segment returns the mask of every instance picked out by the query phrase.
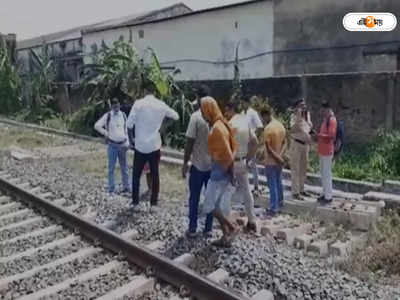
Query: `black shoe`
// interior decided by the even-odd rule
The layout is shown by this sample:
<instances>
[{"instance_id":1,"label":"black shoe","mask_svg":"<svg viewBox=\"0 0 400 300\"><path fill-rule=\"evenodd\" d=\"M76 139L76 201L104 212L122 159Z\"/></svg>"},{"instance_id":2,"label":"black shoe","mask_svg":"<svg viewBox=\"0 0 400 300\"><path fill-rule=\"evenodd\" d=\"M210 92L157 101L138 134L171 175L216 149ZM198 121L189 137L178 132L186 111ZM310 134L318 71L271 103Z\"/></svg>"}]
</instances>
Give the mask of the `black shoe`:
<instances>
[{"instance_id":1,"label":"black shoe","mask_svg":"<svg viewBox=\"0 0 400 300\"><path fill-rule=\"evenodd\" d=\"M196 238L198 236L196 232L194 232L186 231L186 232L185 234L187 238L192 239Z\"/></svg>"},{"instance_id":2,"label":"black shoe","mask_svg":"<svg viewBox=\"0 0 400 300\"><path fill-rule=\"evenodd\" d=\"M209 238L213 237L212 236L212 231L204 231L203 233L203 237L208 239Z\"/></svg>"},{"instance_id":3,"label":"black shoe","mask_svg":"<svg viewBox=\"0 0 400 300\"><path fill-rule=\"evenodd\" d=\"M317 202L321 203L325 201L325 197L323 196L321 196L317 198Z\"/></svg>"},{"instance_id":4,"label":"black shoe","mask_svg":"<svg viewBox=\"0 0 400 300\"><path fill-rule=\"evenodd\" d=\"M331 204L332 203L332 199L326 199L324 197L322 201L320 201L320 204L324 206L327 205Z\"/></svg>"},{"instance_id":5,"label":"black shoe","mask_svg":"<svg viewBox=\"0 0 400 300\"><path fill-rule=\"evenodd\" d=\"M267 209L266 214L267 219L270 219L276 216L277 214L276 212L269 210L268 211Z\"/></svg>"}]
</instances>

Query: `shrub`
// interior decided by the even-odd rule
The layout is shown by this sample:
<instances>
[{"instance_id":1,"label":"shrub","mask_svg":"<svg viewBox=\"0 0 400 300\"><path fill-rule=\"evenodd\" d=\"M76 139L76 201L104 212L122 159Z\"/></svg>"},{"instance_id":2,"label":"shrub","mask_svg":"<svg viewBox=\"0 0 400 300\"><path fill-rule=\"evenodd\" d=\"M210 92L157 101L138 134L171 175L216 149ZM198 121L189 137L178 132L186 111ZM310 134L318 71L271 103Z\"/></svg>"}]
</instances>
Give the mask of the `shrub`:
<instances>
[{"instance_id":1,"label":"shrub","mask_svg":"<svg viewBox=\"0 0 400 300\"><path fill-rule=\"evenodd\" d=\"M9 56L9 53L7 49L6 44L0 41L0 113L5 114L12 114L16 112L21 109L21 104L19 96L20 80L18 75L16 66L13 65Z\"/></svg>"},{"instance_id":2,"label":"shrub","mask_svg":"<svg viewBox=\"0 0 400 300\"><path fill-rule=\"evenodd\" d=\"M343 268L347 271L358 275L372 272L380 276L387 276L400 275L400 216L397 212L389 211L377 224L368 234L367 243L361 248L353 249L349 262L341 266Z\"/></svg>"}]
</instances>

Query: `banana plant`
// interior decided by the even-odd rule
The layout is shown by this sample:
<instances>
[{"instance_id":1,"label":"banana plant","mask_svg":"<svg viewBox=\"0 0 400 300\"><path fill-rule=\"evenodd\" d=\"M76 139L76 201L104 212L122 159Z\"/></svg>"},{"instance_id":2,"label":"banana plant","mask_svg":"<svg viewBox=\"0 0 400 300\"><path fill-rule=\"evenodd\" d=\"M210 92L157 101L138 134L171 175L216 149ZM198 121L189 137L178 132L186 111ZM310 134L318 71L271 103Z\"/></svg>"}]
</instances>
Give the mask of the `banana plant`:
<instances>
[{"instance_id":1,"label":"banana plant","mask_svg":"<svg viewBox=\"0 0 400 300\"><path fill-rule=\"evenodd\" d=\"M0 35L0 113L7 114L14 113L19 110L21 106L21 102L19 96L19 89L21 82L18 73L17 67L13 64L5 41L1 39Z\"/></svg>"},{"instance_id":2,"label":"banana plant","mask_svg":"<svg viewBox=\"0 0 400 300\"><path fill-rule=\"evenodd\" d=\"M43 46L40 54L31 49L30 53L32 60L31 62L33 69L29 74L25 75L21 89L23 111L25 111L26 118L32 121L42 121L47 118L52 117L56 112L57 108L54 96L56 88L56 68L54 62L48 54L46 46Z\"/></svg>"}]
</instances>

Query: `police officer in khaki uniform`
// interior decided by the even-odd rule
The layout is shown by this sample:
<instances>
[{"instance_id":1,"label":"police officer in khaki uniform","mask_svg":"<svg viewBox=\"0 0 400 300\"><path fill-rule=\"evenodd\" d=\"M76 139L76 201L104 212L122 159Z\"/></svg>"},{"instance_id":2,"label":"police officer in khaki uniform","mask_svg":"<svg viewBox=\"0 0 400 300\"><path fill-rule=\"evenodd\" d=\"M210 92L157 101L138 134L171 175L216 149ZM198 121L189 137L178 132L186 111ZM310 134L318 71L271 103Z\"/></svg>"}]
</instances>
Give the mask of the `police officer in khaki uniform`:
<instances>
[{"instance_id":1,"label":"police officer in khaki uniform","mask_svg":"<svg viewBox=\"0 0 400 300\"><path fill-rule=\"evenodd\" d=\"M303 200L302 196L309 196L304 190L304 185L307 174L308 158L312 139L310 134L313 126L311 121L310 114L307 110L305 101L301 98L295 102L295 110L291 117L290 124L291 128L290 129L290 162L292 186L291 184L293 198L296 200Z\"/></svg>"}]
</instances>

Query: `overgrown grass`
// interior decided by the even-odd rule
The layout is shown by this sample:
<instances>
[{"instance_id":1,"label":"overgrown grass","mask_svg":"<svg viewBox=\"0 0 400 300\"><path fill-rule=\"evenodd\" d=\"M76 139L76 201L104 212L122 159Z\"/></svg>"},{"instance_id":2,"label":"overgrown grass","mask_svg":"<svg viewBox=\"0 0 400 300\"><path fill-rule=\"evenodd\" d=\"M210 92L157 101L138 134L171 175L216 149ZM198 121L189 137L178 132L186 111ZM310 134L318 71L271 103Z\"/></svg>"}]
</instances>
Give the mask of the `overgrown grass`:
<instances>
[{"instance_id":1,"label":"overgrown grass","mask_svg":"<svg viewBox=\"0 0 400 300\"><path fill-rule=\"evenodd\" d=\"M18 128L8 128L10 129L1 128L0 133L0 148L5 149L11 146L17 146L26 149L30 149L42 147L59 146L63 144L62 139L55 137L38 133L34 131Z\"/></svg>"},{"instance_id":2,"label":"overgrown grass","mask_svg":"<svg viewBox=\"0 0 400 300\"><path fill-rule=\"evenodd\" d=\"M348 144L345 149L338 157L335 161L333 167L333 175L336 177L358 180L363 180L375 182L381 182L385 179L391 179L400 180L400 132L393 132L389 134L385 134L381 132L373 143L364 145ZM317 154L313 151L310 156L310 171L315 172L319 172L319 163Z\"/></svg>"},{"instance_id":3,"label":"overgrown grass","mask_svg":"<svg viewBox=\"0 0 400 300\"><path fill-rule=\"evenodd\" d=\"M366 279L378 279L387 278L398 279L400 275L400 217L399 212L389 211L377 224L376 226L369 231L366 245L358 248L354 248L350 256L349 261L340 265L341 268L350 273L360 275Z\"/></svg>"}]
</instances>

